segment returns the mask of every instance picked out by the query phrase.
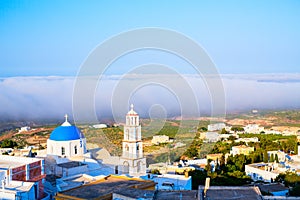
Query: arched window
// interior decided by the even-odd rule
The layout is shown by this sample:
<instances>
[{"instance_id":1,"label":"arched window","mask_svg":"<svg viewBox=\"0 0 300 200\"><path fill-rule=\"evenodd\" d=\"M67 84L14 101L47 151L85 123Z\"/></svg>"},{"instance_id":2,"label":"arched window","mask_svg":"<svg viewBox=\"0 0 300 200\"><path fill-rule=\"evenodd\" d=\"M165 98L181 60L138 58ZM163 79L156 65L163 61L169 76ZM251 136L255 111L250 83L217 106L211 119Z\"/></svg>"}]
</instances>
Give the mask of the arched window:
<instances>
[{"instance_id":1,"label":"arched window","mask_svg":"<svg viewBox=\"0 0 300 200\"><path fill-rule=\"evenodd\" d=\"M65 155L65 148L63 147L61 147L61 155Z\"/></svg>"},{"instance_id":2,"label":"arched window","mask_svg":"<svg viewBox=\"0 0 300 200\"><path fill-rule=\"evenodd\" d=\"M141 161L138 161L137 166L137 172L140 172L141 170Z\"/></svg>"},{"instance_id":3,"label":"arched window","mask_svg":"<svg viewBox=\"0 0 300 200\"><path fill-rule=\"evenodd\" d=\"M126 151L129 151L129 147L126 143L125 147Z\"/></svg>"},{"instance_id":4,"label":"arched window","mask_svg":"<svg viewBox=\"0 0 300 200\"><path fill-rule=\"evenodd\" d=\"M74 148L74 153L77 154L77 145L75 145Z\"/></svg>"},{"instance_id":5,"label":"arched window","mask_svg":"<svg viewBox=\"0 0 300 200\"><path fill-rule=\"evenodd\" d=\"M139 140L138 136L139 138L139 128L136 128L135 132L136 130L136 140Z\"/></svg>"},{"instance_id":6,"label":"arched window","mask_svg":"<svg viewBox=\"0 0 300 200\"><path fill-rule=\"evenodd\" d=\"M123 164L123 173L128 174L129 172L129 164L126 160Z\"/></svg>"},{"instance_id":7,"label":"arched window","mask_svg":"<svg viewBox=\"0 0 300 200\"><path fill-rule=\"evenodd\" d=\"M130 130L126 129L125 140L129 140L129 131Z\"/></svg>"},{"instance_id":8,"label":"arched window","mask_svg":"<svg viewBox=\"0 0 300 200\"><path fill-rule=\"evenodd\" d=\"M137 150L139 150L139 143L137 146Z\"/></svg>"}]
</instances>

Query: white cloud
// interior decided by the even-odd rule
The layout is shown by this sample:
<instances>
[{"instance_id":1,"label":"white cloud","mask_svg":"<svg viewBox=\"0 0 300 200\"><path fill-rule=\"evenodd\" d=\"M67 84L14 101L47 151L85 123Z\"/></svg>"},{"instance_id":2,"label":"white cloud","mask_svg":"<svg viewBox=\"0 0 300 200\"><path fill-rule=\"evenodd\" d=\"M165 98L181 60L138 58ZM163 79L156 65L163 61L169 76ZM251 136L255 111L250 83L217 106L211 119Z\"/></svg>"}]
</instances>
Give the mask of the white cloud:
<instances>
[{"instance_id":1,"label":"white cloud","mask_svg":"<svg viewBox=\"0 0 300 200\"><path fill-rule=\"evenodd\" d=\"M211 103L210 93L202 79L195 75L184 75L184 78L174 75L155 75L147 74L136 75L118 76L106 76L99 80L97 88L92 97L83 96L80 98L94 98L95 104L96 112L100 119L109 117L113 115L117 118L122 118L128 109L127 105L131 102L135 103L136 110L144 117L150 116L152 105L162 105L155 108L158 113L167 114L168 117L181 115L182 112L189 113L196 113L192 101L195 96L201 114L206 113L210 113ZM72 114L73 91L75 77L10 77L0 79L0 115L2 120L9 119L43 119L62 118L65 113ZM246 74L244 75L222 75L222 80L224 85L226 100L226 107L228 111L254 109L273 109L300 108L300 74ZM215 77L211 75L210 79L212 84ZM85 108L83 103L81 110L83 113ZM217 104L225 103L221 101Z\"/></svg>"}]
</instances>

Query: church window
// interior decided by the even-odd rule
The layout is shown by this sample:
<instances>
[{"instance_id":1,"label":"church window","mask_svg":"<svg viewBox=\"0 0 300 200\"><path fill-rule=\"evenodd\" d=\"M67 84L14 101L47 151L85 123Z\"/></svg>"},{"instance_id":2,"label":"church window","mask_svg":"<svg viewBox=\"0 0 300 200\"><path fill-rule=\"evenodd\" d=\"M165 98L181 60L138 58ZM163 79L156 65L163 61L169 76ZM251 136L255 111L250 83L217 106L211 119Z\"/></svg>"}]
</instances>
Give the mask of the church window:
<instances>
[{"instance_id":1,"label":"church window","mask_svg":"<svg viewBox=\"0 0 300 200\"><path fill-rule=\"evenodd\" d=\"M140 172L141 170L141 161L138 161L137 166L137 172Z\"/></svg>"},{"instance_id":2,"label":"church window","mask_svg":"<svg viewBox=\"0 0 300 200\"><path fill-rule=\"evenodd\" d=\"M63 147L61 147L61 155L65 155L65 148Z\"/></svg>"},{"instance_id":3,"label":"church window","mask_svg":"<svg viewBox=\"0 0 300 200\"><path fill-rule=\"evenodd\" d=\"M77 154L77 144L76 146L75 144L74 149L75 154Z\"/></svg>"},{"instance_id":4,"label":"church window","mask_svg":"<svg viewBox=\"0 0 300 200\"><path fill-rule=\"evenodd\" d=\"M126 129L125 140L129 140L129 131L130 130Z\"/></svg>"},{"instance_id":5,"label":"church window","mask_svg":"<svg viewBox=\"0 0 300 200\"><path fill-rule=\"evenodd\" d=\"M129 164L126 160L123 164L123 173L127 174L128 172L129 174Z\"/></svg>"},{"instance_id":6,"label":"church window","mask_svg":"<svg viewBox=\"0 0 300 200\"><path fill-rule=\"evenodd\" d=\"M139 150L139 143L137 146L137 150Z\"/></svg>"}]
</instances>

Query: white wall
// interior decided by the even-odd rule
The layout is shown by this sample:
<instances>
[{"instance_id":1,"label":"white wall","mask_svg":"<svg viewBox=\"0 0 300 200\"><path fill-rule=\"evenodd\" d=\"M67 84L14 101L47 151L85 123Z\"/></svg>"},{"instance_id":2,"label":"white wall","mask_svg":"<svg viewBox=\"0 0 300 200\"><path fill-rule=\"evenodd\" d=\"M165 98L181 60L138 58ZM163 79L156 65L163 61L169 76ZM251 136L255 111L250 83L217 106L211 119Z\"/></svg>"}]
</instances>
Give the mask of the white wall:
<instances>
[{"instance_id":1,"label":"white wall","mask_svg":"<svg viewBox=\"0 0 300 200\"><path fill-rule=\"evenodd\" d=\"M259 180L263 179L262 180L264 181L271 182L271 177L274 181L275 179L278 175L278 173L275 173L271 171L267 171L260 169L258 169L258 168L247 165L246 164L245 169L246 175L252 176L251 177L254 181Z\"/></svg>"},{"instance_id":2,"label":"white wall","mask_svg":"<svg viewBox=\"0 0 300 200\"><path fill-rule=\"evenodd\" d=\"M185 178L184 176L180 175L172 175L166 174L168 175L158 175L158 176L153 178L153 181L158 184L157 185L156 188L159 189L169 189L165 187L167 186L163 186L161 185L165 182L172 183L174 184L174 189L177 190L191 190L192 188L192 179L191 177Z\"/></svg>"},{"instance_id":3,"label":"white wall","mask_svg":"<svg viewBox=\"0 0 300 200\"><path fill-rule=\"evenodd\" d=\"M86 139L84 138L80 140L61 141L56 141L48 139L47 142L47 154L50 155L64 156L68 157L77 156L83 156L86 152ZM66 148L65 149L65 155L62 155L62 147ZM77 146L77 154L75 154L75 146Z\"/></svg>"}]
</instances>

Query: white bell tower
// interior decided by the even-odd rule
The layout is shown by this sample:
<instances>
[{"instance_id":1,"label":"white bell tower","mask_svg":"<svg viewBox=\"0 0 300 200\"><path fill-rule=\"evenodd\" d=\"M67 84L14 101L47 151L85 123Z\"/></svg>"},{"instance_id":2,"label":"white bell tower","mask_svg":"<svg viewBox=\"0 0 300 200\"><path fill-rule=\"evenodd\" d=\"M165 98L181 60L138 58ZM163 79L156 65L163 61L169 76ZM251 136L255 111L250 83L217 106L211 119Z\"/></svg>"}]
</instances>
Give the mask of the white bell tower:
<instances>
[{"instance_id":1,"label":"white bell tower","mask_svg":"<svg viewBox=\"0 0 300 200\"><path fill-rule=\"evenodd\" d=\"M131 110L127 113L126 118L126 123L124 127L124 136L122 146L122 150L123 150L120 164L123 166L123 173L128 174L133 176L137 176L146 175L146 158L143 157L143 145L141 135L141 126L139 122L139 116L133 109L133 104L131 104Z\"/></svg>"}]
</instances>

